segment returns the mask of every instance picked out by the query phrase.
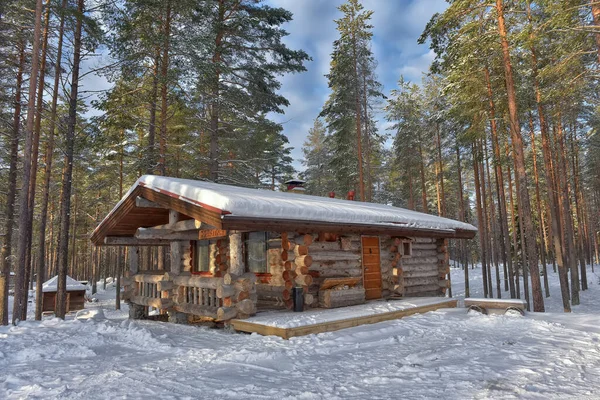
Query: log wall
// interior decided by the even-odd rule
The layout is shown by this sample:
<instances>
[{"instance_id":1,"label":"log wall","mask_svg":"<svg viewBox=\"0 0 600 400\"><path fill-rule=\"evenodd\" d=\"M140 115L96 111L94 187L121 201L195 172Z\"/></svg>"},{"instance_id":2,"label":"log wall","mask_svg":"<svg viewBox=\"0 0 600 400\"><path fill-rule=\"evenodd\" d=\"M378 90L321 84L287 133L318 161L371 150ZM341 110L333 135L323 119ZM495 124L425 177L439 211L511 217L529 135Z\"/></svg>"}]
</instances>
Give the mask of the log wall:
<instances>
[{"instance_id":1,"label":"log wall","mask_svg":"<svg viewBox=\"0 0 600 400\"><path fill-rule=\"evenodd\" d=\"M283 233L270 233L268 240L268 253L270 280L256 286L260 306L276 306L292 308L291 289L296 286L303 286L305 293L305 307L319 307L319 297L323 298L323 284L336 279L362 278L361 235L336 236L330 235L326 237L330 241L323 241L325 235L311 235L287 232ZM380 255L382 279L382 297L444 296L449 283L446 279L448 268L447 241L441 239L380 236ZM405 243L410 243L411 253L406 255ZM362 288L362 281L355 287Z\"/></svg>"}]
</instances>

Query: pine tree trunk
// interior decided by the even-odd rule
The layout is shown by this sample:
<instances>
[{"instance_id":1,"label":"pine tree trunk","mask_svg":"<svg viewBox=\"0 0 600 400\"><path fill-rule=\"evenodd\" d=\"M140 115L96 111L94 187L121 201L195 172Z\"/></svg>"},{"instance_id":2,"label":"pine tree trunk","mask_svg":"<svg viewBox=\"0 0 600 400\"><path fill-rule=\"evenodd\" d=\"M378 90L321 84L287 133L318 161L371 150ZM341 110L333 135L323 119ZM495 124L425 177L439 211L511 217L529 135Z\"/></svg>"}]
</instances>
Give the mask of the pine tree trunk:
<instances>
[{"instance_id":1,"label":"pine tree trunk","mask_svg":"<svg viewBox=\"0 0 600 400\"><path fill-rule=\"evenodd\" d=\"M364 133L366 150L365 155L366 159L367 181L367 192L366 194L368 203L372 201L372 194L373 184L372 180L373 174L371 164L371 140L369 126L368 103L367 95L366 72L363 72L363 94L364 124Z\"/></svg>"},{"instance_id":2,"label":"pine tree trunk","mask_svg":"<svg viewBox=\"0 0 600 400\"><path fill-rule=\"evenodd\" d=\"M490 160L488 152L487 141L483 141L484 143L485 161L486 171L490 208L489 206L490 213L488 220L490 243L491 248L492 262L495 268L496 286L497 298L501 298L501 291L499 262L498 245L497 240L498 236L498 232L496 224L496 214L491 181L491 177L489 163ZM491 265L490 267L490 276L491 274ZM490 292L494 292L490 288Z\"/></svg>"},{"instance_id":3,"label":"pine tree trunk","mask_svg":"<svg viewBox=\"0 0 600 400\"><path fill-rule=\"evenodd\" d=\"M491 274L492 272L492 253L490 247L490 237L491 233L489 219L487 200L486 179L484 170L483 151L483 144L482 146L483 139L478 141L478 151L480 162L478 162L478 167L482 204L483 221L485 225L486 233L486 241L482 244L486 249L486 271L485 276L487 283L487 293L489 298L493 298L493 290Z\"/></svg>"},{"instance_id":4,"label":"pine tree trunk","mask_svg":"<svg viewBox=\"0 0 600 400\"><path fill-rule=\"evenodd\" d=\"M534 177L535 183L536 203L539 233L540 240L544 240L543 225L543 220L541 199L539 185L539 177L537 163L537 158L534 127L533 116L531 112L529 112L529 121L532 150ZM540 247L540 253L542 264L542 268L545 296L548 297L550 296L546 262L545 246L541 242Z\"/></svg>"},{"instance_id":5,"label":"pine tree trunk","mask_svg":"<svg viewBox=\"0 0 600 400\"><path fill-rule=\"evenodd\" d=\"M150 94L149 115L148 141L147 146L146 156L144 161L146 174L153 174L154 172L156 162L155 158L156 136L156 118L157 104L158 82L158 72L160 56L160 49L157 45L155 49L152 83Z\"/></svg>"},{"instance_id":6,"label":"pine tree trunk","mask_svg":"<svg viewBox=\"0 0 600 400\"><path fill-rule=\"evenodd\" d=\"M531 208L528 190L528 181L525 167L524 148L518 116L517 103L515 88L512 72L512 66L510 58L507 36L504 18L504 9L503 0L496 0L496 6L498 22L498 27L502 50L508 101L509 116L513 148L515 154L516 164L515 176L520 190L517 197L518 201L520 218L523 225L525 236L525 244L528 252L527 259L531 276L531 282L533 298L533 310L537 312L543 312L545 308L544 303L539 272L537 249L535 245L535 233L531 216Z\"/></svg>"},{"instance_id":7,"label":"pine tree trunk","mask_svg":"<svg viewBox=\"0 0 600 400\"><path fill-rule=\"evenodd\" d=\"M560 175L562 190L558 192L560 201L562 205L561 210L563 214L562 220L564 221L564 238L566 246L565 252L566 256L566 261L571 274L571 305L579 305L579 289L580 285L576 254L575 253L573 223L570 204L568 170L568 165L567 161L565 139L561 113L556 116L557 137L559 164L562 168Z\"/></svg>"},{"instance_id":8,"label":"pine tree trunk","mask_svg":"<svg viewBox=\"0 0 600 400\"><path fill-rule=\"evenodd\" d=\"M486 299L488 296L487 263L487 248L486 244L487 240L486 227L486 223L484 219L484 215L482 209L482 201L480 177L479 166L479 156L477 152L477 146L474 142L473 147L473 168L476 199L476 208L481 252L482 273L484 296Z\"/></svg>"},{"instance_id":9,"label":"pine tree trunk","mask_svg":"<svg viewBox=\"0 0 600 400\"><path fill-rule=\"evenodd\" d=\"M457 169L458 186L459 196L459 219L464 222L465 220L465 214L464 193L462 177L460 147L457 143L456 147ZM469 275L467 263L463 263L464 274L465 284L465 296L466 298L470 297ZM462 257L466 257L465 241L460 241L461 251L462 255L461 260L466 260Z\"/></svg>"},{"instance_id":10,"label":"pine tree trunk","mask_svg":"<svg viewBox=\"0 0 600 400\"><path fill-rule=\"evenodd\" d=\"M26 260L26 274L24 291L28 292L28 289L33 289L32 284L32 280L33 258L32 254L34 209L36 190L40 136L44 92L45 84L45 76L47 52L48 40L48 32L50 16L50 1L46 0L46 11L44 17L44 27L42 37L41 61L38 82L33 140L32 146L31 173L29 188L28 224L26 229L29 233ZM25 320L27 316L27 312L28 302L26 302L22 310L21 320Z\"/></svg>"},{"instance_id":11,"label":"pine tree trunk","mask_svg":"<svg viewBox=\"0 0 600 400\"><path fill-rule=\"evenodd\" d=\"M75 132L77 123L77 104L81 55L82 20L84 11L84 0L78 0L78 11L73 43L73 63L70 94L69 99L69 110L66 135L65 140L65 167L63 171L62 182L62 190L60 212L60 226L58 252L58 277L57 288L56 309L55 313L58 318L65 319L66 310L66 280L68 264L70 220L72 180L74 149Z\"/></svg>"},{"instance_id":12,"label":"pine tree trunk","mask_svg":"<svg viewBox=\"0 0 600 400\"><path fill-rule=\"evenodd\" d=\"M537 63L537 55L534 47L530 46L533 73L532 75L541 135L542 139L542 154L544 159L545 169L545 179L547 186L548 198L550 214L553 248L554 262L558 264L558 271L564 312L571 312L567 272L564 260L561 242L562 230L562 226L560 222L559 207L554 186L556 176L554 169L553 159L547 124L541 98L541 92L539 87ZM529 17L531 22L531 17L529 12Z\"/></svg>"},{"instance_id":13,"label":"pine tree trunk","mask_svg":"<svg viewBox=\"0 0 600 400\"><path fill-rule=\"evenodd\" d=\"M171 2L168 0L166 7L166 14L163 33L164 37L162 61L161 66L161 120L159 153L159 171L161 175L166 176L166 159L167 125L167 116L168 106L167 102L168 84L169 52L171 21Z\"/></svg>"},{"instance_id":14,"label":"pine tree trunk","mask_svg":"<svg viewBox=\"0 0 600 400\"><path fill-rule=\"evenodd\" d=\"M32 49L31 69L29 87L28 104L25 137L25 143L23 149L23 156L22 187L19 196L19 216L18 225L20 228L18 232L17 262L14 301L12 321L15 325L24 313L28 299L28 293L26 289L26 255L29 242L30 232L25 228L29 226L29 187L31 178L32 150L32 146L34 131L37 80L39 69L39 60L41 29L42 7L42 0L36 0L34 35Z\"/></svg>"},{"instance_id":15,"label":"pine tree trunk","mask_svg":"<svg viewBox=\"0 0 600 400\"><path fill-rule=\"evenodd\" d=\"M360 95L359 86L358 65L358 61L356 47L357 47L355 35L355 32L352 32L353 63L354 65L355 93L355 104L357 147L357 160L359 176L359 192L361 201L364 202L365 198L364 175L363 168L362 138L361 125L361 116Z\"/></svg>"},{"instance_id":16,"label":"pine tree trunk","mask_svg":"<svg viewBox=\"0 0 600 400\"><path fill-rule=\"evenodd\" d=\"M494 161L496 186L499 208L500 240L500 246L503 263L507 270L505 273L505 288L507 285L510 292L510 297L515 298L515 290L514 273L512 259L510 252L511 247L510 242L508 224L508 218L506 206L506 199L503 174L498 136L498 132L496 120L495 105L488 66L484 69L489 103L490 125L492 136L492 148ZM508 272L508 280L506 278Z\"/></svg>"},{"instance_id":17,"label":"pine tree trunk","mask_svg":"<svg viewBox=\"0 0 600 400\"><path fill-rule=\"evenodd\" d=\"M57 110L58 92L60 83L63 39L65 22L64 13L67 4L67 0L62 0L56 57L54 82L50 112L48 136L45 148L44 163L44 182L40 217L39 238L38 248L39 246L38 266L36 284L36 293L42 293L42 286L45 279L47 266L51 266L51 262L46 264L45 250L46 248L46 227L48 214L50 185L51 180ZM42 303L43 296L36 296L36 312L35 316L36 320L41 320L43 304ZM49 253L51 256L52 252L50 249ZM51 243L53 243L52 238L51 234Z\"/></svg>"},{"instance_id":18,"label":"pine tree trunk","mask_svg":"<svg viewBox=\"0 0 600 400\"><path fill-rule=\"evenodd\" d=\"M422 201L423 213L428 213L427 196L425 176L425 160L424 160L422 147L421 138L420 134L418 134L418 143L420 158L420 169L421 181Z\"/></svg>"},{"instance_id":19,"label":"pine tree trunk","mask_svg":"<svg viewBox=\"0 0 600 400\"><path fill-rule=\"evenodd\" d=\"M209 180L216 182L219 177L219 150L218 146L219 126L219 100L220 92L219 88L221 56L223 37L224 33L222 28L218 28L215 40L215 51L212 60L215 69L215 73L211 95L212 97L210 108L210 133L209 156ZM218 25L220 27L224 21L225 15L225 8L223 0L219 0Z\"/></svg>"},{"instance_id":20,"label":"pine tree trunk","mask_svg":"<svg viewBox=\"0 0 600 400\"><path fill-rule=\"evenodd\" d=\"M14 105L13 124L10 139L10 156L8 178L8 186L5 213L5 235L2 250L0 257L2 265L2 274L0 278L0 291L2 292L0 298L0 325L8 325L8 297L10 276L12 260L12 241L14 224L17 177L18 151L21 111L21 90L23 78L23 73L25 61L25 44L20 42L19 49L19 63L16 78Z\"/></svg>"},{"instance_id":21,"label":"pine tree trunk","mask_svg":"<svg viewBox=\"0 0 600 400\"><path fill-rule=\"evenodd\" d=\"M514 199L512 179L512 172L510 167L507 163L507 172L509 195L509 201L511 216L512 238L512 247L514 250L514 256L513 260L518 260L517 228L517 224L516 220ZM518 262L517 264L513 263L513 273L515 289L516 298L520 299L521 297L519 267ZM509 159L509 147L508 140L505 144L505 154L507 159ZM512 258L512 253L508 256Z\"/></svg>"}]
</instances>

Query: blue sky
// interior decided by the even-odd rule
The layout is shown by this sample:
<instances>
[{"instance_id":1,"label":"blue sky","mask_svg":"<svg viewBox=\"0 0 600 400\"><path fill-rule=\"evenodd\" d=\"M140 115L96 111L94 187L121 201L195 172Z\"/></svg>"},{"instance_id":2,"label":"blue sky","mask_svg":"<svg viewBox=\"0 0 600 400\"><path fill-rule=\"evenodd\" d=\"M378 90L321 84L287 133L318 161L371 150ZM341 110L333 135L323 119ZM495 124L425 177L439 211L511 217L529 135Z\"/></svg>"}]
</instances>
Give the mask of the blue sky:
<instances>
[{"instance_id":1,"label":"blue sky","mask_svg":"<svg viewBox=\"0 0 600 400\"><path fill-rule=\"evenodd\" d=\"M340 12L336 9L344 0L269 0L269 4L290 10L294 15L294 20L285 27L290 34L285 40L286 44L292 48L305 50L314 59L306 65L307 71L301 74L287 75L282 78L282 94L290 101L290 105L286 110L284 115L273 115L275 121L283 123L284 131L294 149L292 153L295 160L294 166L301 170L302 146L308 132L329 94L327 80L324 75L328 73L333 41L337 38L334 20L340 17ZM427 45L419 45L417 41L426 24L434 13L443 11L448 5L444 0L363 0L364 9L374 10L372 19L373 31L373 50L378 63L377 73L387 95L395 86L401 74L406 80L420 82L422 73L426 72L434 56ZM385 121L379 121L380 131L385 129Z\"/></svg>"}]
</instances>

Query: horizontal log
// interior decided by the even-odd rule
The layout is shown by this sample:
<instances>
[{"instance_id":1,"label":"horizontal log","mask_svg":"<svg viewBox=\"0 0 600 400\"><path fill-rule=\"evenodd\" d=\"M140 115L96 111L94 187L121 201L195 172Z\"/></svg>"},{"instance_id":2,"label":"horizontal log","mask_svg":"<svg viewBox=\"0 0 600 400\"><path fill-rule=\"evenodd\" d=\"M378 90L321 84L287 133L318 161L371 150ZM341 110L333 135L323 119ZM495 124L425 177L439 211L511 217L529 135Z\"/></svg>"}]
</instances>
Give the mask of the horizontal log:
<instances>
[{"instance_id":1,"label":"horizontal log","mask_svg":"<svg viewBox=\"0 0 600 400\"><path fill-rule=\"evenodd\" d=\"M404 278L409 278L428 277L438 277L439 273L439 271L434 269L426 269L424 270L416 270L404 271L403 274Z\"/></svg>"},{"instance_id":2,"label":"horizontal log","mask_svg":"<svg viewBox=\"0 0 600 400\"><path fill-rule=\"evenodd\" d=\"M326 308L335 308L365 303L365 288L350 288L352 289L340 290L325 290L319 291L319 306Z\"/></svg>"},{"instance_id":3,"label":"horizontal log","mask_svg":"<svg viewBox=\"0 0 600 400\"><path fill-rule=\"evenodd\" d=\"M328 278L324 279L321 285L321 290L326 290L338 286L347 286L352 287L356 285L361 281L361 277L349 277L345 278Z\"/></svg>"},{"instance_id":4,"label":"horizontal log","mask_svg":"<svg viewBox=\"0 0 600 400\"><path fill-rule=\"evenodd\" d=\"M439 291L440 287L437 283L433 284L416 286L405 287L405 294L408 295L414 295L421 292L426 292Z\"/></svg>"},{"instance_id":5,"label":"horizontal log","mask_svg":"<svg viewBox=\"0 0 600 400\"><path fill-rule=\"evenodd\" d=\"M411 255L412 258L423 257L438 257L438 253L437 250L413 250L412 254Z\"/></svg>"},{"instance_id":6,"label":"horizontal log","mask_svg":"<svg viewBox=\"0 0 600 400\"><path fill-rule=\"evenodd\" d=\"M184 303L185 304L176 304L172 307L177 311L202 317L216 319L217 315L218 307L214 306L210 306Z\"/></svg>"},{"instance_id":7,"label":"horizontal log","mask_svg":"<svg viewBox=\"0 0 600 400\"><path fill-rule=\"evenodd\" d=\"M414 237L416 238L412 238L414 244L415 243L436 243L436 239L427 237Z\"/></svg>"},{"instance_id":8,"label":"horizontal log","mask_svg":"<svg viewBox=\"0 0 600 400\"><path fill-rule=\"evenodd\" d=\"M406 287L417 286L430 285L434 285L438 284L439 280L437 276L432 276L434 277L422 277L410 278L404 277L404 286Z\"/></svg>"},{"instance_id":9,"label":"horizontal log","mask_svg":"<svg viewBox=\"0 0 600 400\"><path fill-rule=\"evenodd\" d=\"M309 306L313 305L316 299L315 298L312 294L306 294L304 297L304 303Z\"/></svg>"},{"instance_id":10,"label":"horizontal log","mask_svg":"<svg viewBox=\"0 0 600 400\"><path fill-rule=\"evenodd\" d=\"M130 278L135 282L152 283L157 283L160 281L164 280L164 276L163 274L157 275L141 274L137 274Z\"/></svg>"},{"instance_id":11,"label":"horizontal log","mask_svg":"<svg viewBox=\"0 0 600 400\"><path fill-rule=\"evenodd\" d=\"M362 256L358 253L341 251L324 251L317 253L311 254L313 262L324 261L351 261L360 260Z\"/></svg>"},{"instance_id":12,"label":"horizontal log","mask_svg":"<svg viewBox=\"0 0 600 400\"><path fill-rule=\"evenodd\" d=\"M347 261L349 260L333 261L319 261L317 262L313 260L313 262L310 268L312 270L320 271L330 269L334 269L357 268L361 268L362 266L361 260L353 260Z\"/></svg>"},{"instance_id":13,"label":"horizontal log","mask_svg":"<svg viewBox=\"0 0 600 400\"><path fill-rule=\"evenodd\" d=\"M341 245L339 241L335 241L337 242L313 242L309 247L309 253L311 254L320 252L335 251L341 251Z\"/></svg>"},{"instance_id":14,"label":"horizontal log","mask_svg":"<svg viewBox=\"0 0 600 400\"><path fill-rule=\"evenodd\" d=\"M104 238L103 245L108 246L167 246L171 243L169 240L153 239L139 239L132 237L108 236Z\"/></svg>"},{"instance_id":15,"label":"horizontal log","mask_svg":"<svg viewBox=\"0 0 600 400\"><path fill-rule=\"evenodd\" d=\"M152 307L160 309L165 309L170 308L173 304L172 300L167 298L154 298L142 296L131 296L130 302L135 304Z\"/></svg>"},{"instance_id":16,"label":"horizontal log","mask_svg":"<svg viewBox=\"0 0 600 400\"><path fill-rule=\"evenodd\" d=\"M319 272L319 276L324 278L343 277L362 277L362 268L352 268L338 269L330 268L320 271Z\"/></svg>"},{"instance_id":17,"label":"horizontal log","mask_svg":"<svg viewBox=\"0 0 600 400\"><path fill-rule=\"evenodd\" d=\"M216 292L216 296L221 299L233 296L236 292L236 291L233 285L227 285L222 283L217 286Z\"/></svg>"},{"instance_id":18,"label":"horizontal log","mask_svg":"<svg viewBox=\"0 0 600 400\"><path fill-rule=\"evenodd\" d=\"M220 283L223 283L223 278L212 277L196 276L178 276L173 278L174 285L181 286L194 287L199 288L214 289L216 290Z\"/></svg>"},{"instance_id":19,"label":"horizontal log","mask_svg":"<svg viewBox=\"0 0 600 400\"><path fill-rule=\"evenodd\" d=\"M310 255L302 255L297 257L296 257L294 261L296 265L296 266L301 267L311 267L311 266L313 262L313 257Z\"/></svg>"},{"instance_id":20,"label":"horizontal log","mask_svg":"<svg viewBox=\"0 0 600 400\"><path fill-rule=\"evenodd\" d=\"M225 321L236 318L238 314L238 311L236 307L219 307L217 310L216 316L216 320L219 321Z\"/></svg>"},{"instance_id":21,"label":"horizontal log","mask_svg":"<svg viewBox=\"0 0 600 400\"><path fill-rule=\"evenodd\" d=\"M249 314L249 315L257 313L256 312L256 306L255 302L249 299L245 299L235 304L235 306L237 310L245 314Z\"/></svg>"},{"instance_id":22,"label":"horizontal log","mask_svg":"<svg viewBox=\"0 0 600 400\"><path fill-rule=\"evenodd\" d=\"M419 264L435 264L439 261L437 257L411 257L409 258L403 258L402 261L402 265L405 266Z\"/></svg>"},{"instance_id":23,"label":"horizontal log","mask_svg":"<svg viewBox=\"0 0 600 400\"><path fill-rule=\"evenodd\" d=\"M416 242L412 243L412 249L415 250L436 250L437 252L438 246L436 243L425 243Z\"/></svg>"}]
</instances>

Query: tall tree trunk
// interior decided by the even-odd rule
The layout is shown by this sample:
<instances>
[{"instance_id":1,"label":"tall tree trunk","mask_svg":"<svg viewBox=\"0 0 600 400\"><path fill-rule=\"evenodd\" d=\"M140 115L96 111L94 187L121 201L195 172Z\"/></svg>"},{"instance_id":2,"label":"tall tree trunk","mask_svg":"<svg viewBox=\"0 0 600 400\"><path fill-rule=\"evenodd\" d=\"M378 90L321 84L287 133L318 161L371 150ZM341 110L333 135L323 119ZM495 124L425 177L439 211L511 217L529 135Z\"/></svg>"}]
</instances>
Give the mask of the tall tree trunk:
<instances>
[{"instance_id":1,"label":"tall tree trunk","mask_svg":"<svg viewBox=\"0 0 600 400\"><path fill-rule=\"evenodd\" d=\"M558 211L559 207L554 184L556 175L554 169L552 151L544 109L538 80L537 55L534 47L530 46L531 59L533 72L532 76L541 135L542 139L542 152L545 166L544 170L547 187L553 246L554 261L558 264L558 271L564 312L571 312L567 271L564 263L563 248L561 244L562 228ZM528 14L529 22L531 25L531 13L528 6Z\"/></svg>"},{"instance_id":2,"label":"tall tree trunk","mask_svg":"<svg viewBox=\"0 0 600 400\"><path fill-rule=\"evenodd\" d=\"M580 182L580 171L578 157L578 149L575 128L577 121L575 121L571 133L571 150L574 191L574 198L575 212L577 223L578 250L580 266L581 288L583 290L588 290L587 275L585 257L585 250L587 246L585 244L586 238L584 225L585 225L584 209L583 205L584 201L581 193Z\"/></svg>"},{"instance_id":3,"label":"tall tree trunk","mask_svg":"<svg viewBox=\"0 0 600 400\"><path fill-rule=\"evenodd\" d=\"M32 147L31 174L29 188L28 225L26 228L29 234L28 241L29 245L27 251L26 260L26 275L24 292L32 285L32 270L33 266L32 257L34 207L35 200L38 164L39 148L43 102L45 83L45 76L50 16L50 1L46 0L46 11L44 17L44 26L42 38L41 62L38 82L36 111L34 125L34 131ZM25 320L27 316L27 308L28 302L26 302L22 310L21 320ZM41 292L35 292L37 296Z\"/></svg>"},{"instance_id":4,"label":"tall tree trunk","mask_svg":"<svg viewBox=\"0 0 600 400\"><path fill-rule=\"evenodd\" d=\"M445 192L444 183L443 162L441 144L441 136L438 122L436 124L436 136L437 156L438 160L437 165L437 181L439 182L438 199L438 215L445 217L446 215L446 207Z\"/></svg>"},{"instance_id":5,"label":"tall tree trunk","mask_svg":"<svg viewBox=\"0 0 600 400\"><path fill-rule=\"evenodd\" d=\"M356 130L357 140L357 160L359 176L359 190L360 198L363 203L366 200L365 195L363 163L361 121L361 112L360 97L359 84L357 48L355 33L353 30L352 35L353 63L354 65L355 97Z\"/></svg>"},{"instance_id":6,"label":"tall tree trunk","mask_svg":"<svg viewBox=\"0 0 600 400\"><path fill-rule=\"evenodd\" d=\"M488 97L492 143L492 149L494 157L494 165L496 186L499 208L499 216L500 232L501 236L500 245L503 263L506 267L509 279L505 279L505 285L509 286L511 298L515 298L515 287L513 265L510 250L511 246L510 241L508 225L508 218L506 206L506 199L503 174L500 151L494 101L490 78L489 68L486 66L484 70L486 82Z\"/></svg>"},{"instance_id":7,"label":"tall tree trunk","mask_svg":"<svg viewBox=\"0 0 600 400\"><path fill-rule=\"evenodd\" d=\"M8 186L5 213L4 241L0 257L2 265L2 274L0 278L0 289L1 293L0 300L0 324L4 325L8 325L8 297L10 276L12 260L12 240L14 224L17 177L18 150L21 112L21 90L23 78L23 73L25 61L25 45L22 41L19 45L19 64L16 77L14 104L13 124L10 139L10 156L8 178Z\"/></svg>"},{"instance_id":8,"label":"tall tree trunk","mask_svg":"<svg viewBox=\"0 0 600 400\"><path fill-rule=\"evenodd\" d=\"M26 256L30 232L25 228L29 226L29 188L31 177L32 147L35 116L36 95L37 81L39 69L39 62L42 8L42 0L36 0L34 32L29 89L27 115L25 137L25 142L23 150L23 158L22 187L19 196L19 215L18 226L20 227L18 236L17 257L16 256L17 263L15 287L12 323L16 324L23 314L26 309L28 294L25 289L26 267Z\"/></svg>"},{"instance_id":9,"label":"tall tree trunk","mask_svg":"<svg viewBox=\"0 0 600 400\"><path fill-rule=\"evenodd\" d=\"M459 219L465 223L465 214L464 193L462 177L460 147L457 143L456 146L457 170L458 183L459 197ZM465 296L466 298L470 297L469 275L468 268L468 264L463 264L464 271L465 287ZM466 256L465 245L465 241L460 241L461 251L464 258Z\"/></svg>"},{"instance_id":10,"label":"tall tree trunk","mask_svg":"<svg viewBox=\"0 0 600 400\"><path fill-rule=\"evenodd\" d=\"M425 161L423 155L422 142L420 133L418 136L418 146L420 157L420 170L421 182L422 202L423 212L428 214L427 193L426 189L425 172L425 167L424 165Z\"/></svg>"},{"instance_id":11,"label":"tall tree trunk","mask_svg":"<svg viewBox=\"0 0 600 400\"><path fill-rule=\"evenodd\" d=\"M563 168L560 175L562 190L559 191L559 200L562 204L561 210L563 214L564 228L564 237L566 245L566 258L567 264L571 273L571 305L579 305L579 277L574 241L573 223L570 204L568 172L568 165L567 161L565 140L561 114L556 115L557 138L559 163Z\"/></svg>"},{"instance_id":12,"label":"tall tree trunk","mask_svg":"<svg viewBox=\"0 0 600 400\"><path fill-rule=\"evenodd\" d=\"M490 160L488 150L487 142L485 139L484 144L484 151L486 163L485 162L488 190L489 194L490 214L488 218L488 223L490 235L490 241L492 261L495 268L496 286L497 298L501 298L501 292L499 260L497 237L496 214L493 196L492 183L490 169ZM489 292L494 292L491 288ZM491 265L490 267L490 276L491 274Z\"/></svg>"},{"instance_id":13,"label":"tall tree trunk","mask_svg":"<svg viewBox=\"0 0 600 400\"><path fill-rule=\"evenodd\" d=\"M160 49L157 45L155 49L152 82L152 86L150 91L149 118L148 139L146 155L144 162L146 174L153 174L155 171L156 158L155 160L156 135L156 113L157 109L158 79L158 74L160 58Z\"/></svg>"},{"instance_id":14,"label":"tall tree trunk","mask_svg":"<svg viewBox=\"0 0 600 400\"><path fill-rule=\"evenodd\" d=\"M535 186L536 202L539 235L541 243L540 244L540 255L541 257L545 296L550 297L546 261L545 248L543 242L544 237L543 228L543 220L541 199L539 185L539 177L537 163L537 158L534 127L533 116L531 112L529 112L529 121L532 151Z\"/></svg>"},{"instance_id":15,"label":"tall tree trunk","mask_svg":"<svg viewBox=\"0 0 600 400\"><path fill-rule=\"evenodd\" d=\"M58 91L60 82L61 72L61 64L63 40L64 28L64 12L67 4L67 0L62 0L60 12L60 22L58 34L58 41L55 68L55 72L49 123L48 136L45 148L44 163L44 182L41 207L38 248L39 247L37 276L36 283L36 293L42 293L42 285L45 280L46 266L45 250L46 242L46 229L52 168L57 110ZM35 320L41 320L43 306L42 302L43 296L36 296L36 305Z\"/></svg>"},{"instance_id":16,"label":"tall tree trunk","mask_svg":"<svg viewBox=\"0 0 600 400\"><path fill-rule=\"evenodd\" d=\"M369 126L368 104L367 93L366 74L366 70L363 73L363 94L364 124L364 133L366 150L365 155L366 159L367 181L367 192L366 194L368 203L372 201L372 191L373 187L372 176L373 175L371 163L371 138Z\"/></svg>"},{"instance_id":17,"label":"tall tree trunk","mask_svg":"<svg viewBox=\"0 0 600 400\"><path fill-rule=\"evenodd\" d=\"M482 184L480 183L479 156L477 150L477 144L473 142L473 168L476 199L476 208L478 223L478 229L480 237L481 256L482 266L482 275L483 281L484 297L488 297L487 263L487 250L486 241L487 243L486 224L482 208L482 201L481 188Z\"/></svg>"},{"instance_id":18,"label":"tall tree trunk","mask_svg":"<svg viewBox=\"0 0 600 400\"><path fill-rule=\"evenodd\" d=\"M486 179L484 169L483 139L480 139L478 143L478 154L480 155L478 165L480 177L479 177L482 202L483 221L486 228L486 240L484 243L487 257L486 262L487 267L485 276L487 280L488 296L489 298L493 298L493 290L491 274L492 274L492 252L490 248L490 238L491 232L488 214L486 183Z\"/></svg>"},{"instance_id":19,"label":"tall tree trunk","mask_svg":"<svg viewBox=\"0 0 600 400\"><path fill-rule=\"evenodd\" d=\"M168 106L167 102L168 86L169 51L171 22L171 4L170 0L167 0L163 35L164 35L162 60L161 67L161 116L160 139L159 152L160 150L159 161L159 171L161 175L166 176L166 152L167 130L167 116Z\"/></svg>"},{"instance_id":20,"label":"tall tree trunk","mask_svg":"<svg viewBox=\"0 0 600 400\"><path fill-rule=\"evenodd\" d=\"M516 220L514 198L513 191L512 176L512 172L509 164L507 164L508 190L509 188L509 200L511 216L512 238L512 247L514 250L514 260L518 259L517 255L518 251L517 236L518 238L517 229L517 224ZM513 263L513 273L515 289L516 298L520 299L521 297L520 283L519 272L519 266ZM509 147L508 140L505 144L505 154L507 159L509 159ZM509 254L509 257L512 257L512 254Z\"/></svg>"},{"instance_id":21,"label":"tall tree trunk","mask_svg":"<svg viewBox=\"0 0 600 400\"><path fill-rule=\"evenodd\" d=\"M503 0L496 0L496 6L498 22L498 29L501 43L507 93L511 136L516 163L515 168L515 173L516 179L519 184L519 192L518 198L520 220L523 224L525 236L525 246L528 252L527 259L531 276L531 282L533 298L533 309L537 312L543 312L545 308L544 303L539 272L537 249L535 245L535 233L532 220L530 200L528 190L528 181L525 167L524 148L518 116L516 93L515 88L504 17L504 9Z\"/></svg>"},{"instance_id":22,"label":"tall tree trunk","mask_svg":"<svg viewBox=\"0 0 600 400\"><path fill-rule=\"evenodd\" d=\"M82 35L82 22L84 10L84 0L78 0L78 8L77 19L74 36L73 53L73 63L70 94L69 99L69 110L66 137L65 138L65 166L62 179L62 191L60 213L60 229L58 251L58 274L56 307L56 316L64 320L66 312L66 280L68 263L69 238L72 180L75 132L77 123L77 104L81 55Z\"/></svg>"},{"instance_id":23,"label":"tall tree trunk","mask_svg":"<svg viewBox=\"0 0 600 400\"><path fill-rule=\"evenodd\" d=\"M219 104L220 90L219 83L221 71L220 65L222 48L224 35L225 31L221 27L225 18L225 6L223 0L219 0L218 11L218 27L215 40L215 49L212 60L214 67L214 76L213 87L211 88L210 123L209 165L209 180L216 182L219 177L219 148L218 144L219 132L219 116L220 108Z\"/></svg>"}]
</instances>

